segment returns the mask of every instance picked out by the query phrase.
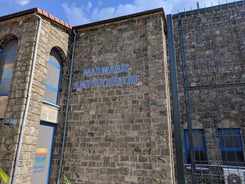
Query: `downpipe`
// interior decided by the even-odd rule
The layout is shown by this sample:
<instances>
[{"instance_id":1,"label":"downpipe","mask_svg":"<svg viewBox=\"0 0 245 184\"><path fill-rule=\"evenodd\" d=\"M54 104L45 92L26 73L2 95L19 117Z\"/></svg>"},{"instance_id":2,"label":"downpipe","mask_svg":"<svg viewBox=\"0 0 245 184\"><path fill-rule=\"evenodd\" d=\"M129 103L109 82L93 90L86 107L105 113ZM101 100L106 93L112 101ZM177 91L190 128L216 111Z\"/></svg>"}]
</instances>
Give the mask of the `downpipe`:
<instances>
[{"instance_id":1,"label":"downpipe","mask_svg":"<svg viewBox=\"0 0 245 184\"><path fill-rule=\"evenodd\" d=\"M41 27L42 22L42 18L36 13L33 14L38 18L39 21L38 26L38 30L37 34L36 39L33 56L32 66L30 75L30 79L29 81L27 97L26 106L24 113L23 121L22 121L20 133L17 150L16 156L15 158L14 169L13 171L11 184L15 184L16 182L16 177L18 165L19 160L22 146L24 133L25 128L30 104L31 95L32 91L32 87L34 75L36 62L38 46L39 42Z\"/></svg>"},{"instance_id":2,"label":"downpipe","mask_svg":"<svg viewBox=\"0 0 245 184\"><path fill-rule=\"evenodd\" d=\"M70 98L71 90L72 76L73 72L74 58L75 49L76 39L76 33L74 29L73 33L74 39L73 38L72 54L70 67L70 71L68 87L68 93L66 105L65 116L65 120L63 129L62 146L61 154L60 159L59 168L58 173L57 184L60 184L60 182L62 171L62 166L64 154L65 144L66 137L67 131L67 126L69 111Z\"/></svg>"}]
</instances>

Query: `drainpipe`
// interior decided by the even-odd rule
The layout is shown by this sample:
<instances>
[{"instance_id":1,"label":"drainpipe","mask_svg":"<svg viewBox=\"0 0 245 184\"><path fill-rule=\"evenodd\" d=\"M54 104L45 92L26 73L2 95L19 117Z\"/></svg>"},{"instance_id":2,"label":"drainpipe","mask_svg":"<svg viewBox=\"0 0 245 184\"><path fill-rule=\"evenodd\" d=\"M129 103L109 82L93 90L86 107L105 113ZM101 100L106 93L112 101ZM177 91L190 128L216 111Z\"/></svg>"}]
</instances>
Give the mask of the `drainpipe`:
<instances>
[{"instance_id":1,"label":"drainpipe","mask_svg":"<svg viewBox=\"0 0 245 184\"><path fill-rule=\"evenodd\" d=\"M23 140L24 132L26 124L27 116L29 109L30 102L32 89L33 80L34 76L36 61L38 47L40 34L41 28L42 19L35 11L34 15L38 18L39 23L38 24L38 30L37 34L36 39L33 56L32 65L30 76L30 80L29 81L27 98L26 102L26 106L22 123L20 132L19 141L17 149L16 157L15 159L14 168L12 176L12 180L11 184L15 184L16 182L16 177L18 165Z\"/></svg>"},{"instance_id":2,"label":"drainpipe","mask_svg":"<svg viewBox=\"0 0 245 184\"><path fill-rule=\"evenodd\" d=\"M176 60L175 45L174 34L173 19L171 14L167 16L167 23L168 33L167 31L168 39L168 47L169 55L170 75L170 79L172 98L172 114L174 125L175 148L176 160L176 164L177 178L178 184L185 184L184 164L183 157L182 135L181 124L180 112L178 92L179 92L178 87L178 81Z\"/></svg>"},{"instance_id":3,"label":"drainpipe","mask_svg":"<svg viewBox=\"0 0 245 184\"><path fill-rule=\"evenodd\" d=\"M60 159L59 168L58 173L57 184L60 184L61 175L62 171L62 164L64 155L65 143L66 136L67 130L68 115L69 111L70 97L71 92L72 76L73 72L74 58L75 49L76 39L76 33L74 29L73 31L73 37L74 35L72 50L72 54L70 66L70 71L68 87L68 93L66 105L65 118L64 126L63 131L62 143L62 147Z\"/></svg>"}]
</instances>

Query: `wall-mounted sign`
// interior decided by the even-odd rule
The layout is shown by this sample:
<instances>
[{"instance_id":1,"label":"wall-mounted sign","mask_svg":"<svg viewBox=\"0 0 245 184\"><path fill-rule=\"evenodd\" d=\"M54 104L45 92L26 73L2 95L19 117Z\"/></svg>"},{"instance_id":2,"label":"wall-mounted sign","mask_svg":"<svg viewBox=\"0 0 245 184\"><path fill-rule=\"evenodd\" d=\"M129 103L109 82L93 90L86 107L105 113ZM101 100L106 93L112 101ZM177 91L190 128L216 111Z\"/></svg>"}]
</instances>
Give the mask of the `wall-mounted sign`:
<instances>
[{"instance_id":1,"label":"wall-mounted sign","mask_svg":"<svg viewBox=\"0 0 245 184\"><path fill-rule=\"evenodd\" d=\"M127 64L118 64L113 66L109 66L90 68L85 68L83 71L83 76L86 77L92 77L101 76L101 77L94 79L86 80L82 80L75 82L74 87L75 89L80 88L81 88L85 89L90 87L95 88L118 86L131 85L135 85L139 83L139 75L135 75L117 76L117 74L122 73L128 73L129 71L129 65ZM111 75L114 77L104 77L107 75Z\"/></svg>"}]
</instances>

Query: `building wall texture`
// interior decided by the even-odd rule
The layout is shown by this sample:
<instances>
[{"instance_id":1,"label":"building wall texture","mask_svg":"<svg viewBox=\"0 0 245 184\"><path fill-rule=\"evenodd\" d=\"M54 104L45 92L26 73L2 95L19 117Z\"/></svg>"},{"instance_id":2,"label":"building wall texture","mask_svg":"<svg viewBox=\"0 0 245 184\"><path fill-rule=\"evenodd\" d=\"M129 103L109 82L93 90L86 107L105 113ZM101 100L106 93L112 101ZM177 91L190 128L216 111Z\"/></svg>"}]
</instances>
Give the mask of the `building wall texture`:
<instances>
[{"instance_id":1,"label":"building wall texture","mask_svg":"<svg viewBox=\"0 0 245 184\"><path fill-rule=\"evenodd\" d=\"M207 179L211 183L223 183L224 179L222 167L223 167L217 132L218 129L229 128L239 128L241 131L243 142L245 141L244 131L245 115L245 105L244 101L245 97L244 91L245 73L244 74L245 64L244 60L245 56L245 15L243 2L234 3L203 9L177 14L173 16L175 46L176 48L176 61L178 69L178 78L181 119L183 130L189 127L187 123L186 117L189 116L191 121L192 129L203 129L205 133L209 170L196 169L197 179L203 180ZM187 91L189 95L187 102L190 106L189 113L187 111L185 97L188 95L184 93L184 83L185 79L187 83ZM185 75L183 72L183 58L181 54L184 55L186 63L185 68ZM191 169L187 169L185 174L190 174ZM181 48L181 35L183 36L183 45Z\"/></svg>"},{"instance_id":2,"label":"building wall texture","mask_svg":"<svg viewBox=\"0 0 245 184\"><path fill-rule=\"evenodd\" d=\"M77 35L77 39L75 47L75 59L72 83L74 87L78 81L91 80L95 80L99 78L107 78L139 75L139 83L130 85L126 84L119 86L107 85L105 81L105 86L82 88L81 86L73 90L71 94L66 142L65 147L63 171L70 179L76 183L153 183L159 180L163 183L174 183L173 168L171 132L169 87L167 74L168 70L166 52L166 41L164 29L165 21L162 11L146 15L113 22L109 24L103 24L86 28L80 27L76 28ZM109 74L89 76L84 76L84 69L99 67L122 65L124 64L128 65L130 71Z\"/></svg>"},{"instance_id":3,"label":"building wall texture","mask_svg":"<svg viewBox=\"0 0 245 184\"><path fill-rule=\"evenodd\" d=\"M23 137L19 157L18 165L15 171L15 179L16 183L31 183L31 178L33 167L36 147L38 136L38 130L41 118L40 118L43 102L44 87L47 71L47 64L50 52L52 48L57 47L63 57L65 67L69 61L65 60L69 54L69 34L65 29L53 24L45 19L42 19L41 26L40 37L38 43L37 40L38 18L33 14L0 22L0 37L1 41L6 42L12 37L18 37L18 48L13 77L12 78L11 88L7 99L7 103L4 115L4 124L1 129L0 140L1 147L0 166L2 168L7 172L10 177L10 183L12 180L12 176L14 169L14 162L16 158L18 145L20 142L21 127L24 126L23 133ZM31 71L34 55L34 50L35 44L38 44L36 58L36 62L31 91L29 108L25 125L23 124L24 112L26 107ZM64 69L66 72L66 67Z\"/></svg>"},{"instance_id":4,"label":"building wall texture","mask_svg":"<svg viewBox=\"0 0 245 184\"><path fill-rule=\"evenodd\" d=\"M14 177L16 183L32 183L31 179L34 165L40 121L50 122L56 124L54 140L49 183L56 183L61 162L61 177L66 176L74 183L96 184L157 183L176 183L176 175L182 174L186 176L186 183L191 183L191 171L186 164L184 173L176 173L175 152L171 121L171 110L168 62L166 34L166 24L163 10L159 9L149 12L71 28L67 27L46 13L27 14L6 19L0 19L0 49L9 40L14 37L18 39L18 49L10 91L8 97L0 97L0 118L4 118L0 136L0 167L4 169L10 177L10 184ZM180 112L182 129L187 129L191 123L192 129L203 129L205 133L208 161L208 168L195 170L194 173L199 182L224 183L221 155L217 135L217 128L240 128L243 141L245 132L244 126L245 118L244 90L245 76L244 72L245 44L245 19L244 4L240 2L173 15L173 22L178 79ZM44 92L49 56L52 49L56 50L62 58L62 71L58 105L53 105L43 101ZM30 95L28 92L34 58L36 58L35 70ZM75 49L73 71L70 67L73 45ZM29 96L31 101L24 121L25 113ZM42 19L39 39L38 37L39 17ZM71 75L71 93L68 95L69 79ZM14 167L15 159L19 159L16 170ZM190 117L191 122L187 123L186 117ZM34 53L36 44L37 48L36 56ZM65 147L61 147L63 138ZM75 35L76 43L72 42ZM184 90L185 82L187 95ZM183 36L183 45L180 44ZM19 149L19 158L16 156ZM185 63L184 70L181 66Z\"/></svg>"},{"instance_id":5,"label":"building wall texture","mask_svg":"<svg viewBox=\"0 0 245 184\"><path fill-rule=\"evenodd\" d=\"M13 171L15 156L17 148L20 131L21 123L23 119L25 105L27 97L27 90L30 73L31 61L32 61L34 45L35 45L35 37L37 26L37 19L34 17L26 17L8 21L1 22L1 40L7 41L12 37L18 37L18 52L16 60L15 65L14 73L12 79L11 87L7 101L5 113L4 123L12 123L13 125L8 126L3 126L1 130L1 167L6 170L10 177L12 176L11 173ZM24 172L29 173L28 166L29 164L32 165L32 160L27 160L31 158L31 153L35 151L35 149L29 149L24 147L24 152L30 152L26 155L21 157L22 162L19 164ZM28 145L35 145L35 140L35 136L27 136L24 142ZM33 125L35 131L38 127ZM28 27L30 29L25 29ZM34 139L29 138L33 137Z\"/></svg>"}]
</instances>

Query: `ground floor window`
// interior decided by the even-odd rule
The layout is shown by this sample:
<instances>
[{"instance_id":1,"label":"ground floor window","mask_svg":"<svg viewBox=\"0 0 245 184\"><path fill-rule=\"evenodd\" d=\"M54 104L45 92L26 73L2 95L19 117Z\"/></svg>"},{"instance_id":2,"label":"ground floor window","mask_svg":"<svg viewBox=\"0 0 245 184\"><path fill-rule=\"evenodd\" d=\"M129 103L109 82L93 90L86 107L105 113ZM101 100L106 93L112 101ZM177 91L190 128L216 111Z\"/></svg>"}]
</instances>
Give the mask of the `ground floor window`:
<instances>
[{"instance_id":1,"label":"ground floor window","mask_svg":"<svg viewBox=\"0 0 245 184\"><path fill-rule=\"evenodd\" d=\"M218 134L220 147L222 159L224 165L244 165L244 157L243 152L242 141L240 131L240 129L234 128L230 128L228 129L218 129Z\"/></svg>"},{"instance_id":2,"label":"ground floor window","mask_svg":"<svg viewBox=\"0 0 245 184\"><path fill-rule=\"evenodd\" d=\"M195 162L197 164L206 164L207 162L207 158L206 145L205 141L204 130L202 129L193 129L191 133L192 133L193 147ZM185 154L185 162L186 164L190 164L191 162L191 151L192 149L190 148L188 130L184 130L184 136Z\"/></svg>"}]
</instances>

